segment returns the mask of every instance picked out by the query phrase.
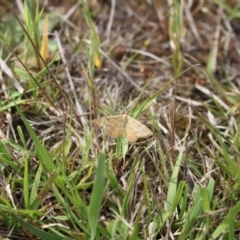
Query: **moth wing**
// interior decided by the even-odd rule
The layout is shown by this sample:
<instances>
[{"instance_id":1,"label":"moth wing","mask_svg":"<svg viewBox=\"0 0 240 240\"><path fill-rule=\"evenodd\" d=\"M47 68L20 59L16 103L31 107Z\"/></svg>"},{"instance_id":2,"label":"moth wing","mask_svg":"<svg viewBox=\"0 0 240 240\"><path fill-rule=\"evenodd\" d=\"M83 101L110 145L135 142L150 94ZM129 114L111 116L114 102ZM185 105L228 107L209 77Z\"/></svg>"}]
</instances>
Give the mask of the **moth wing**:
<instances>
[{"instance_id":1,"label":"moth wing","mask_svg":"<svg viewBox=\"0 0 240 240\"><path fill-rule=\"evenodd\" d=\"M135 135L137 139L140 138L145 138L149 137L153 135L153 133L150 129L140 122L128 116L128 120L126 130L128 136L128 131L133 132L134 132Z\"/></svg>"},{"instance_id":2,"label":"moth wing","mask_svg":"<svg viewBox=\"0 0 240 240\"><path fill-rule=\"evenodd\" d=\"M102 128L105 130L108 135L114 138L118 138L122 136L125 136L128 140L130 142L134 142L138 140L138 138L146 138L152 136L153 134L151 130L143 124L125 114L121 115L113 116L99 118L99 119L92 120L92 124L97 127Z\"/></svg>"},{"instance_id":3,"label":"moth wing","mask_svg":"<svg viewBox=\"0 0 240 240\"><path fill-rule=\"evenodd\" d=\"M92 121L93 125L104 129L108 135L114 138L118 138L122 136L125 136L126 134L124 123L122 115L117 115L119 116L114 116L104 117L97 119L95 119Z\"/></svg>"},{"instance_id":4,"label":"moth wing","mask_svg":"<svg viewBox=\"0 0 240 240\"><path fill-rule=\"evenodd\" d=\"M127 138L129 142L136 142L138 140L138 136L137 136L135 131L131 129L126 129L126 138Z\"/></svg>"}]
</instances>

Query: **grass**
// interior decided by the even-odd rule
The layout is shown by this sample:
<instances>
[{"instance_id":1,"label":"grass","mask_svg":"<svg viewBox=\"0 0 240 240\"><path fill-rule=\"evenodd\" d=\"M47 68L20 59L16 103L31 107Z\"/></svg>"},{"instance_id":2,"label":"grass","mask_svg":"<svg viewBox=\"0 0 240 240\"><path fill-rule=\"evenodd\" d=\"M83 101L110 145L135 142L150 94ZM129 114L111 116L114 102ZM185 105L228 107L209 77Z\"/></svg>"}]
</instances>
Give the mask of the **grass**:
<instances>
[{"instance_id":1,"label":"grass","mask_svg":"<svg viewBox=\"0 0 240 240\"><path fill-rule=\"evenodd\" d=\"M110 4L94 1L73 1L54 8L54 1L44 8L36 2L24 0L24 5L12 6L7 0L2 3L0 34L1 97L0 106L0 236L4 239L184 239L239 239L240 233L239 217L240 205L239 199L240 169L240 125L239 112L240 100L238 34L236 28L239 12L237 2L207 1L191 6L183 1L173 1L173 6L166 2L148 1L109 1ZM130 144L125 137L114 140L103 131L93 128L91 119L118 114L127 114L148 126L155 135ZM64 15L57 12L64 10Z\"/></svg>"}]
</instances>

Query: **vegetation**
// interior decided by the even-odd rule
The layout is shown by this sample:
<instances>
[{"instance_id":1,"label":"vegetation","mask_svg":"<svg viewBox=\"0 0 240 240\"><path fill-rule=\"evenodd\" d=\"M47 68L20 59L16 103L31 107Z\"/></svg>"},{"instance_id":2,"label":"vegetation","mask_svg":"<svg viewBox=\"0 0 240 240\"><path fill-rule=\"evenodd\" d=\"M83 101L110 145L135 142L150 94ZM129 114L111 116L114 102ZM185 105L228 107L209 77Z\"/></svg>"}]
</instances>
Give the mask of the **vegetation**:
<instances>
[{"instance_id":1,"label":"vegetation","mask_svg":"<svg viewBox=\"0 0 240 240\"><path fill-rule=\"evenodd\" d=\"M240 82L239 65L240 61L239 22L240 10L237 1L220 1L216 0L196 1L125 0L98 1L90 0L52 1L46 6L36 0L14 1L2 0L0 11L1 20L0 31L0 97L0 234L3 239L120 239L240 239L240 198ZM146 125L153 132L153 136L130 142L126 133L115 139L106 134L106 126L97 129L90 123L94 118L126 114ZM112 131L130 131L125 123L113 123Z\"/></svg>"}]
</instances>

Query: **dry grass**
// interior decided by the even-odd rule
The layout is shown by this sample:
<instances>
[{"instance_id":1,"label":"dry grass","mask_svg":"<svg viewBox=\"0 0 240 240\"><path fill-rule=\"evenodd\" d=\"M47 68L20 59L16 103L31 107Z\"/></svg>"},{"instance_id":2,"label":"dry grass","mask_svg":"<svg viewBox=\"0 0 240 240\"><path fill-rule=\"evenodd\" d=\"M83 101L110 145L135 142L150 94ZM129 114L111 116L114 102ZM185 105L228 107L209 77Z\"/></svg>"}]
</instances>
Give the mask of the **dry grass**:
<instances>
[{"instance_id":1,"label":"dry grass","mask_svg":"<svg viewBox=\"0 0 240 240\"><path fill-rule=\"evenodd\" d=\"M35 48L27 48L36 41L26 44L29 39L26 16L18 1L17 7L10 10L6 0L1 4L10 14L3 13L0 31L1 41L1 51L0 153L0 188L1 236L11 239L21 238L17 229L24 230L24 239L235 239L239 239L239 227L240 139L240 84L238 67L240 60L238 21L238 0L224 3L220 1L174 1L173 5L166 1L93 1L88 1L89 11L79 1L63 1L56 6L56 0L44 8L44 13L49 19L48 68L39 69L41 60ZM148 126L154 134L149 139L141 139L134 143L129 143L126 138L113 139L104 132L92 127L91 120L97 117L127 114ZM14 14L15 10L23 24L19 25ZM45 16L40 16L38 25Z\"/></svg>"}]
</instances>

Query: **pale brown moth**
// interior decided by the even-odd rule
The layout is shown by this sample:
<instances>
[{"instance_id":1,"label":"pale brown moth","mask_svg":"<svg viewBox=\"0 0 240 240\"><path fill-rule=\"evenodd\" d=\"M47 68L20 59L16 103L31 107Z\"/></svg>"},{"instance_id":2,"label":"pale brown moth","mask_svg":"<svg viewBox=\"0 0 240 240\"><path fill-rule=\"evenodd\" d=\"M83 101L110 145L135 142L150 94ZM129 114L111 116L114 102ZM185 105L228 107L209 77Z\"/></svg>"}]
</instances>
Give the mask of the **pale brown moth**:
<instances>
[{"instance_id":1,"label":"pale brown moth","mask_svg":"<svg viewBox=\"0 0 240 240\"><path fill-rule=\"evenodd\" d=\"M147 127L135 119L125 114L122 115L110 116L92 120L92 124L97 127L102 128L106 131L107 134L113 138L118 138L124 136L128 139L129 142L135 142L140 138L145 138L149 137L153 135L152 131Z\"/></svg>"}]
</instances>

